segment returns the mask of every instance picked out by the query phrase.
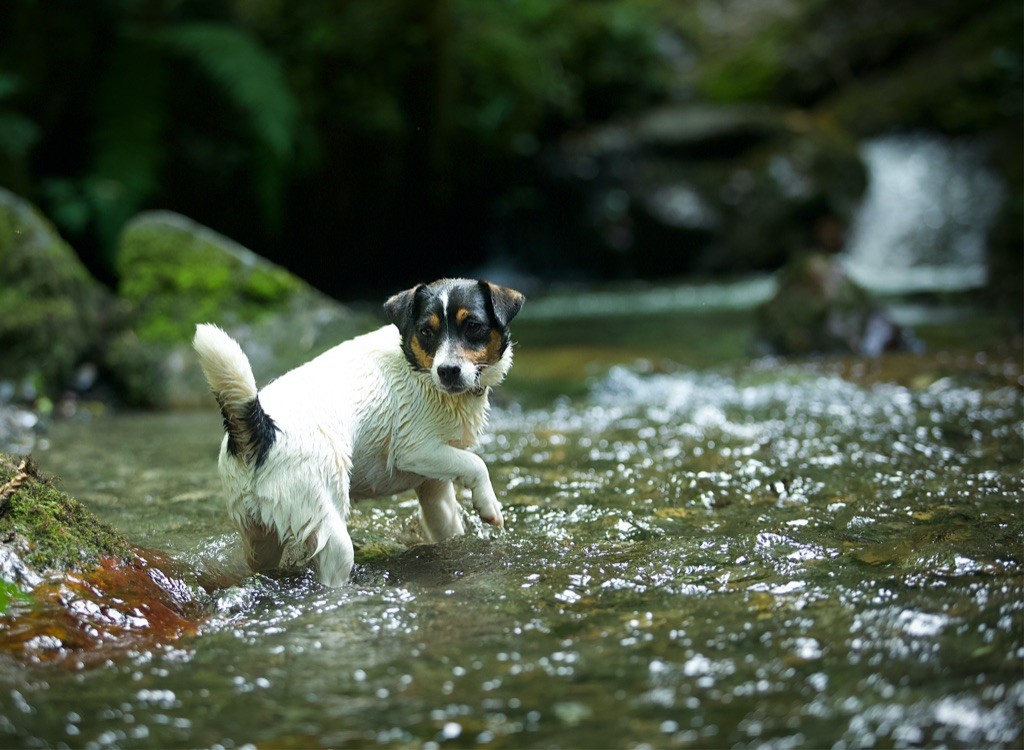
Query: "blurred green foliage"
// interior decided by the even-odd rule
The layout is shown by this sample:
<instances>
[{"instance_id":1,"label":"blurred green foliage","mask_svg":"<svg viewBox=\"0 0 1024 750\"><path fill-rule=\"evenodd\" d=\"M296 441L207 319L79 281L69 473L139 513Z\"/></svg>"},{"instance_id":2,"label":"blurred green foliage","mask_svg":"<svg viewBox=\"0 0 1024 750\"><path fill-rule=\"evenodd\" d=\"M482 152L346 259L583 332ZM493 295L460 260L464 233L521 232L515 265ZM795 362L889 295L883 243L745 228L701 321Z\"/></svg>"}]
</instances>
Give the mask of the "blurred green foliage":
<instances>
[{"instance_id":1,"label":"blurred green foliage","mask_svg":"<svg viewBox=\"0 0 1024 750\"><path fill-rule=\"evenodd\" d=\"M399 261L405 278L433 271L438 253L480 263L501 206L544 204L543 156L564 135L665 102L764 103L817 111L859 137L898 128L926 128L954 134L1005 130L1009 150L994 160L1011 164L1019 150L1022 9L1019 0L912 0L897 4L887 0L535 0L8 0L0 6L0 183L44 207L95 274L114 282L117 236L127 219L143 208L168 208L190 216L333 291L395 270L380 261Z\"/></svg>"},{"instance_id":2,"label":"blurred green foliage","mask_svg":"<svg viewBox=\"0 0 1024 750\"><path fill-rule=\"evenodd\" d=\"M190 2L182 0L107 0L95 2L11 0L0 13L0 182L39 202L78 246L100 253L93 270L113 275L117 233L132 214L151 206L176 208L262 249L299 217L285 214L314 184L336 212L357 216L367 203L423 198L425 211L437 210L455 194L476 190L509 160L533 154L546 134L649 103L664 89L664 66L655 49L652 4L584 0L505 0L483 3L472 0L313 0L297 3L269 0Z\"/></svg>"},{"instance_id":3,"label":"blurred green foliage","mask_svg":"<svg viewBox=\"0 0 1024 750\"><path fill-rule=\"evenodd\" d=\"M10 107L9 101L23 86L18 76L0 71L0 159L15 160L24 158L38 139L38 129L31 120Z\"/></svg>"}]
</instances>

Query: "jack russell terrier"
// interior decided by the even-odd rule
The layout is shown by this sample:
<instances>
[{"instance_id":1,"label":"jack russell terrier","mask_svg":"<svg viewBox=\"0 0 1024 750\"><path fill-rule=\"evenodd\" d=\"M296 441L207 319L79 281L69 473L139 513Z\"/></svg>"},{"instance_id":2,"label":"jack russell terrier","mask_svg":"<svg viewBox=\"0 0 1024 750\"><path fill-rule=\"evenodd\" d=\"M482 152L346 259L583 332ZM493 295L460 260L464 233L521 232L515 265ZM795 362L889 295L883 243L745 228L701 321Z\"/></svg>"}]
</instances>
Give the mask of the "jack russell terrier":
<instances>
[{"instance_id":1,"label":"jack russell terrier","mask_svg":"<svg viewBox=\"0 0 1024 750\"><path fill-rule=\"evenodd\" d=\"M223 414L225 433L218 466L227 495L228 512L242 534L247 562L252 571L265 572L313 561L322 584L339 587L348 580L353 563L353 545L346 525L351 501L416 490L423 527L433 543L465 533L454 483L470 489L473 504L483 521L501 528L504 520L483 459L466 449L474 445L488 418L488 390L502 381L513 363L508 324L525 302L521 293L480 280L444 279L393 295L383 306L392 325L346 341L257 390L250 364L237 342L213 324L198 325L193 344L205 375Z\"/></svg>"}]
</instances>

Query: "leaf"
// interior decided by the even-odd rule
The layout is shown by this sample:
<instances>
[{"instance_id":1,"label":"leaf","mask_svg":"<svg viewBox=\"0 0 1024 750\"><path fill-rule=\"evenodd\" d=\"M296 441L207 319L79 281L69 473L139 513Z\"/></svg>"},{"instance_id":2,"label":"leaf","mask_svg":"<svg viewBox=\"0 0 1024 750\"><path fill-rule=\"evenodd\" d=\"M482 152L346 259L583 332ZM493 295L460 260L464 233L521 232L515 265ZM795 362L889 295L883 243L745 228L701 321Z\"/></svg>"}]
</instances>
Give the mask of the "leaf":
<instances>
[{"instance_id":1,"label":"leaf","mask_svg":"<svg viewBox=\"0 0 1024 750\"><path fill-rule=\"evenodd\" d=\"M31 596L26 592L21 589L14 583L0 579L0 614L5 613L12 602L15 601L27 602L31 601Z\"/></svg>"},{"instance_id":2,"label":"leaf","mask_svg":"<svg viewBox=\"0 0 1024 750\"><path fill-rule=\"evenodd\" d=\"M298 103L287 83L281 63L245 31L231 26L214 23L191 23L173 26L157 33L157 39L191 61L223 90L244 114L253 133L278 161L287 161L293 155L298 123Z\"/></svg>"}]
</instances>

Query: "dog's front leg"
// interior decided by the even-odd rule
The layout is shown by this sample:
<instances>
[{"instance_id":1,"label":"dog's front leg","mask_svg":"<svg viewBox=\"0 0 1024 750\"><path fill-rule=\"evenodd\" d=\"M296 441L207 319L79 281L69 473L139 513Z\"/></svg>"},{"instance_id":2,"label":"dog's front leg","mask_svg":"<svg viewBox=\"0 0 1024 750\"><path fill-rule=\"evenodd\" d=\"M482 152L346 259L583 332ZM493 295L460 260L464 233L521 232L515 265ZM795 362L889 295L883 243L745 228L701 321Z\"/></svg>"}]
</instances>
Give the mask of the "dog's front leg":
<instances>
[{"instance_id":1,"label":"dog's front leg","mask_svg":"<svg viewBox=\"0 0 1024 750\"><path fill-rule=\"evenodd\" d=\"M430 542L439 542L455 536L460 536L465 533L461 515L461 510L456 498L452 482L433 479L426 479L416 490L420 505L422 522Z\"/></svg>"},{"instance_id":2,"label":"dog's front leg","mask_svg":"<svg viewBox=\"0 0 1024 750\"><path fill-rule=\"evenodd\" d=\"M499 504L490 481L486 465L479 456L468 451L442 444L418 450L399 459L397 463L399 469L433 479L459 483L470 489L474 506L483 521L499 527L503 527L503 519Z\"/></svg>"}]
</instances>

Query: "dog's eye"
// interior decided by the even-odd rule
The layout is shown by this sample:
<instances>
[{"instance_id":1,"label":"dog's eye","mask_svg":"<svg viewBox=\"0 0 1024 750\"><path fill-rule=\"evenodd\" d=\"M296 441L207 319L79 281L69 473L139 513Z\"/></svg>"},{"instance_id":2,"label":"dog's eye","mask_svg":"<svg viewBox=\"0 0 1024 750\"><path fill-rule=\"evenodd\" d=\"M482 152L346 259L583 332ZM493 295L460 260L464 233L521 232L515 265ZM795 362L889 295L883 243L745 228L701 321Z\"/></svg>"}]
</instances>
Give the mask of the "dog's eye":
<instances>
[{"instance_id":1,"label":"dog's eye","mask_svg":"<svg viewBox=\"0 0 1024 750\"><path fill-rule=\"evenodd\" d=\"M428 339L432 338L435 333L433 329L428 326L424 326L419 330L419 334L421 338Z\"/></svg>"},{"instance_id":2,"label":"dog's eye","mask_svg":"<svg viewBox=\"0 0 1024 750\"><path fill-rule=\"evenodd\" d=\"M471 320L466 321L465 328L465 333L468 335L477 335L483 332L485 328L484 324L476 320Z\"/></svg>"}]
</instances>

